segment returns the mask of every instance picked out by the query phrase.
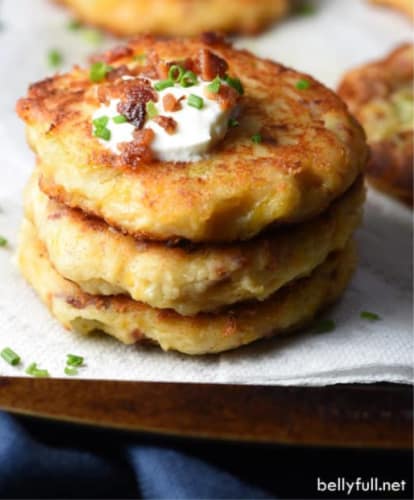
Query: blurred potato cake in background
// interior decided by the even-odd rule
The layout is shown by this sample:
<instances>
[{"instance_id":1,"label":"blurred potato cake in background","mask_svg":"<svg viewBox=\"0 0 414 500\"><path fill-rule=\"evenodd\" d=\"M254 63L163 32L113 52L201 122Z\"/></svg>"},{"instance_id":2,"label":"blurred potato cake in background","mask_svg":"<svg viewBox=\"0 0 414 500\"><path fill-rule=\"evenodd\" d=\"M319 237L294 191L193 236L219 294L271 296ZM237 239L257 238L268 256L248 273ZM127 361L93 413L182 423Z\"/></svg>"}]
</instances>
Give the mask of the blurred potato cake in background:
<instances>
[{"instance_id":1,"label":"blurred potato cake in background","mask_svg":"<svg viewBox=\"0 0 414 500\"><path fill-rule=\"evenodd\" d=\"M230 33L256 33L287 13L289 6L289 0L153 0L60 0L61 3L69 7L78 19L88 24L94 25L121 36L130 36L145 33L149 33L161 35L196 35L206 31L214 31Z\"/></svg>"},{"instance_id":2,"label":"blurred potato cake in background","mask_svg":"<svg viewBox=\"0 0 414 500\"><path fill-rule=\"evenodd\" d=\"M407 43L398 47L383 59L368 63L350 71L346 74L338 89L339 94L347 103L351 111L363 126L365 130L371 150L371 154L367 169L367 176L373 186L411 205L413 201L414 93L414 45Z\"/></svg>"},{"instance_id":3,"label":"blurred potato cake in background","mask_svg":"<svg viewBox=\"0 0 414 500\"><path fill-rule=\"evenodd\" d=\"M18 255L19 269L63 326L86 334L99 329L127 344L145 340L157 343L165 350L173 349L188 354L214 353L232 349L264 337L298 330L312 321L319 312L341 296L356 265L353 234L360 221L365 194L362 175L369 155L363 131L337 95L309 76L235 48L218 36L210 34L194 38L164 39L145 35L101 55L86 69L75 67L72 71L31 85L27 96L19 100L16 111L26 124L28 141L37 156L37 165L26 190L25 213Z\"/></svg>"},{"instance_id":4,"label":"blurred potato cake in background","mask_svg":"<svg viewBox=\"0 0 414 500\"><path fill-rule=\"evenodd\" d=\"M398 10L402 12L408 16L414 21L414 4L412 0L370 0L371 3L386 7L392 8Z\"/></svg>"}]
</instances>

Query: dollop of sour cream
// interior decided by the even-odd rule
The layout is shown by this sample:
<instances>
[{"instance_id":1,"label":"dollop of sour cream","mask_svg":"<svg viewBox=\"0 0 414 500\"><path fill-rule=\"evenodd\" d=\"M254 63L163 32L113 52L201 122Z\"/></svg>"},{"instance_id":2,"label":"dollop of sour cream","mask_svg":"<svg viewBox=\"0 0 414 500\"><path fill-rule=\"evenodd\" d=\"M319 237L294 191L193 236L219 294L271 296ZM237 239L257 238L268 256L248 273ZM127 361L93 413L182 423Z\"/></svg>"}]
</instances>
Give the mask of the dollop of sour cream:
<instances>
[{"instance_id":1,"label":"dollop of sour cream","mask_svg":"<svg viewBox=\"0 0 414 500\"><path fill-rule=\"evenodd\" d=\"M144 128L152 129L155 134L151 147L156 157L161 161L184 162L198 161L204 157L227 133L229 121L239 113L237 105L233 109L223 110L217 101L206 97L204 90L211 82L202 81L190 87L185 88L179 85L158 91L158 102L154 103L155 107L159 115L173 118L177 124L176 132L170 134L148 116ZM107 126L110 132L109 140L98 138L101 144L116 154L120 153L118 146L120 143L132 141L135 127L128 122L116 123L112 119L120 114L116 109L120 99L112 99L108 105L102 104L93 114L92 120L105 116L109 118ZM163 105L163 97L168 94L172 94L177 99L181 99L181 110L166 112ZM203 107L198 109L189 105L188 99L189 95L195 95L203 99Z\"/></svg>"}]
</instances>

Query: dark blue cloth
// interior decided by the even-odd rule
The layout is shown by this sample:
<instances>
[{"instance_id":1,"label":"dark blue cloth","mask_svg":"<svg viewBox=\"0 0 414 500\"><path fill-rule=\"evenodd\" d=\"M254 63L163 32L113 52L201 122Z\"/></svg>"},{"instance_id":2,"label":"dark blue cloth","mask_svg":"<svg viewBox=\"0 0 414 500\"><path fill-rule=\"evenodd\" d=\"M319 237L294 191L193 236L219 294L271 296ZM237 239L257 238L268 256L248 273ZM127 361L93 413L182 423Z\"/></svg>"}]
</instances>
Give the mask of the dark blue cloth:
<instances>
[{"instance_id":1,"label":"dark blue cloth","mask_svg":"<svg viewBox=\"0 0 414 500\"><path fill-rule=\"evenodd\" d=\"M0 498L146 498L150 499L301 498L318 498L315 484L318 476L326 480L344 476L350 479L358 477L378 477L385 480L407 480L408 489L393 498L412 498L412 452L362 450L345 450L305 447L261 446L172 439L134 434L13 416L0 412ZM328 494L329 498L343 498L343 494ZM385 493L376 498L392 498ZM325 494L320 494L319 498L328 498ZM362 498L352 495L348 498Z\"/></svg>"},{"instance_id":2,"label":"dark blue cloth","mask_svg":"<svg viewBox=\"0 0 414 500\"><path fill-rule=\"evenodd\" d=\"M201 498L271 498L270 494L258 487L251 485L229 472L183 451L178 451L172 446L168 447L135 441L131 436L85 428L72 429L52 423L27 420L0 413L0 498L7 498L176 498L188 499Z\"/></svg>"}]
</instances>

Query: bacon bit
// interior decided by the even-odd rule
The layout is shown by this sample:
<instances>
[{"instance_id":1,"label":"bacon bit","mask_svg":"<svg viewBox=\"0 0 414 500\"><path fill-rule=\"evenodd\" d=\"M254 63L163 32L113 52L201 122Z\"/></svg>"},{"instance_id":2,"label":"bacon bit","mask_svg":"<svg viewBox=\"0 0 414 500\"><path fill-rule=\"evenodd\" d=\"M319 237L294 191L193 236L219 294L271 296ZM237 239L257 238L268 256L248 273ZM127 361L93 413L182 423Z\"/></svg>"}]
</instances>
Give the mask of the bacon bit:
<instances>
[{"instance_id":1,"label":"bacon bit","mask_svg":"<svg viewBox=\"0 0 414 500\"><path fill-rule=\"evenodd\" d=\"M167 133L171 135L175 133L177 128L177 123L173 118L164 116L158 116L153 119L160 127L164 128Z\"/></svg>"},{"instance_id":2,"label":"bacon bit","mask_svg":"<svg viewBox=\"0 0 414 500\"><path fill-rule=\"evenodd\" d=\"M144 78L135 78L137 79L117 80L116 82L112 81L108 82L109 83L99 85L97 91L97 96L100 103L110 104L109 103L111 99L119 99L123 102L143 102L145 103L152 99L155 103L158 99L158 94L152 89L150 81Z\"/></svg>"},{"instance_id":3,"label":"bacon bit","mask_svg":"<svg viewBox=\"0 0 414 500\"><path fill-rule=\"evenodd\" d=\"M118 46L106 53L105 58L105 62L110 63L114 62L120 59L132 57L133 53L133 49L127 46Z\"/></svg>"},{"instance_id":4,"label":"bacon bit","mask_svg":"<svg viewBox=\"0 0 414 500\"><path fill-rule=\"evenodd\" d=\"M100 103L102 104L109 105L109 104L111 97L111 93L106 85L99 85L97 88L97 97Z\"/></svg>"},{"instance_id":5,"label":"bacon bit","mask_svg":"<svg viewBox=\"0 0 414 500\"><path fill-rule=\"evenodd\" d=\"M133 51L130 47L126 46L118 46L102 54L95 54L88 58L91 63L99 61L103 61L107 63L107 64L112 63L118 60L126 57L130 57L133 55Z\"/></svg>"},{"instance_id":6,"label":"bacon bit","mask_svg":"<svg viewBox=\"0 0 414 500\"><path fill-rule=\"evenodd\" d=\"M224 37L218 33L216 32L205 32L201 34L200 38L201 42L207 45L214 45L223 44L227 45L227 42L226 42Z\"/></svg>"},{"instance_id":7,"label":"bacon bit","mask_svg":"<svg viewBox=\"0 0 414 500\"><path fill-rule=\"evenodd\" d=\"M116 87L120 98L125 101L129 99L142 102L147 102L151 100L157 103L158 99L158 94L152 89L151 84L149 80L142 78L132 80L124 80L118 83Z\"/></svg>"},{"instance_id":8,"label":"bacon bit","mask_svg":"<svg viewBox=\"0 0 414 500\"><path fill-rule=\"evenodd\" d=\"M150 146L153 141L155 137L155 133L150 129L145 129L140 131L138 130L134 131L133 135L134 137L134 142L141 145Z\"/></svg>"},{"instance_id":9,"label":"bacon bit","mask_svg":"<svg viewBox=\"0 0 414 500\"><path fill-rule=\"evenodd\" d=\"M223 335L225 337L233 336L237 331L237 323L235 318L230 316L226 319L226 323L224 328Z\"/></svg>"},{"instance_id":10,"label":"bacon bit","mask_svg":"<svg viewBox=\"0 0 414 500\"><path fill-rule=\"evenodd\" d=\"M118 146L121 151L121 154L119 158L121 165L135 168L144 163L151 163L153 160L153 153L150 146L156 136L151 129L134 130L134 141L122 143Z\"/></svg>"},{"instance_id":11,"label":"bacon bit","mask_svg":"<svg viewBox=\"0 0 414 500\"><path fill-rule=\"evenodd\" d=\"M157 101L157 95L150 86L149 82L145 80L140 79L136 80L126 80L120 83L119 88L121 91L120 101L117 106L118 112L126 117L128 121L134 125L137 129L141 129L145 123L146 111L146 103L152 100Z\"/></svg>"},{"instance_id":12,"label":"bacon bit","mask_svg":"<svg viewBox=\"0 0 414 500\"><path fill-rule=\"evenodd\" d=\"M210 81L214 79L217 75L224 76L228 68L227 62L223 59L214 54L210 51L206 49L200 49L198 58L200 67L200 72L202 79L206 81Z\"/></svg>"},{"instance_id":13,"label":"bacon bit","mask_svg":"<svg viewBox=\"0 0 414 500\"><path fill-rule=\"evenodd\" d=\"M168 77L169 68L169 64L164 61L159 61L157 67L158 75L160 79L167 79Z\"/></svg>"},{"instance_id":14,"label":"bacon bit","mask_svg":"<svg viewBox=\"0 0 414 500\"><path fill-rule=\"evenodd\" d=\"M128 75L132 76L132 73L130 69L126 65L122 65L118 67L111 70L107 75L107 80L112 82L113 81L123 76Z\"/></svg>"},{"instance_id":15,"label":"bacon bit","mask_svg":"<svg viewBox=\"0 0 414 500\"><path fill-rule=\"evenodd\" d=\"M71 306L77 309L83 309L88 305L87 302L88 302L85 297L81 296L66 296L65 299L66 303Z\"/></svg>"},{"instance_id":16,"label":"bacon bit","mask_svg":"<svg viewBox=\"0 0 414 500\"><path fill-rule=\"evenodd\" d=\"M163 98L163 102L164 110L168 112L173 112L178 111L182 109L181 102L180 102L182 98L178 99L172 94L166 94Z\"/></svg>"},{"instance_id":17,"label":"bacon bit","mask_svg":"<svg viewBox=\"0 0 414 500\"><path fill-rule=\"evenodd\" d=\"M159 72L160 59L157 53L153 50L148 52L146 60L146 65L142 69L141 73L151 79L158 79L162 78ZM168 69L167 72L168 74Z\"/></svg>"},{"instance_id":18,"label":"bacon bit","mask_svg":"<svg viewBox=\"0 0 414 500\"><path fill-rule=\"evenodd\" d=\"M122 115L126 117L127 121L134 125L137 129L141 129L144 125L146 116L146 106L144 102L136 102L129 100L125 102L121 101L117 106L117 111Z\"/></svg>"},{"instance_id":19,"label":"bacon bit","mask_svg":"<svg viewBox=\"0 0 414 500\"><path fill-rule=\"evenodd\" d=\"M217 101L224 112L232 108L236 105L240 98L240 96L236 90L231 87L227 85L222 84L218 93L213 93L208 91L206 87L204 90L204 95L209 99Z\"/></svg>"},{"instance_id":20,"label":"bacon bit","mask_svg":"<svg viewBox=\"0 0 414 500\"><path fill-rule=\"evenodd\" d=\"M65 210L59 210L57 211L52 213L47 216L47 219L50 220L57 220L61 218L65 212Z\"/></svg>"}]
</instances>

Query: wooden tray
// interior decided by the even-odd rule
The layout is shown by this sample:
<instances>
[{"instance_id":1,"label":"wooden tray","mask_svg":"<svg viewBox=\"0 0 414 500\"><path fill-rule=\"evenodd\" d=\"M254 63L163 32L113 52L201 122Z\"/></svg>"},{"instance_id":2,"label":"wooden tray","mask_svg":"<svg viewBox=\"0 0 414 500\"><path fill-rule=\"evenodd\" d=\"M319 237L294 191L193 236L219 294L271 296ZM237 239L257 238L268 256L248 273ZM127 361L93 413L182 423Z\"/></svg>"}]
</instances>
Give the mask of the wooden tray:
<instances>
[{"instance_id":1,"label":"wooden tray","mask_svg":"<svg viewBox=\"0 0 414 500\"><path fill-rule=\"evenodd\" d=\"M413 414L413 387L391 384L359 385L340 385L321 388L160 383L18 378L0 377L0 408L12 412L36 416L134 431L167 434L176 436L305 445L409 449L412 444Z\"/></svg>"}]
</instances>

